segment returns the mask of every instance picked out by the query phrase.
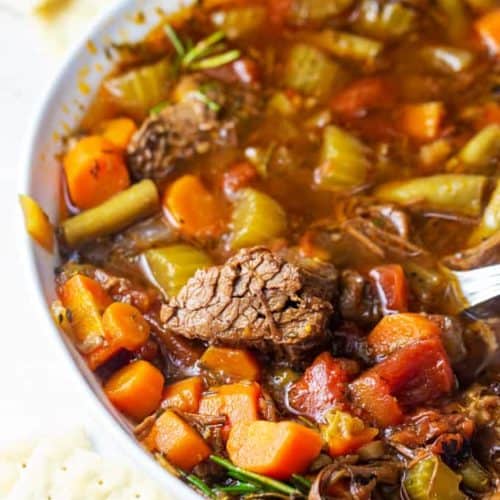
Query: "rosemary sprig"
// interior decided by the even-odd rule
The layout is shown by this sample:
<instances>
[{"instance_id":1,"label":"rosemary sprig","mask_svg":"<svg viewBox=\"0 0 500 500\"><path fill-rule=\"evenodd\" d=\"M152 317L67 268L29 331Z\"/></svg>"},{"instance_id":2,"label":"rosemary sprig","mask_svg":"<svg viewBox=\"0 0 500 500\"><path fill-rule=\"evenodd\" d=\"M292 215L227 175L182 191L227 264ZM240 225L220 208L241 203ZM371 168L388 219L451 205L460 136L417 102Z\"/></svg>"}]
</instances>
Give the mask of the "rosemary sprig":
<instances>
[{"instance_id":1,"label":"rosemary sprig","mask_svg":"<svg viewBox=\"0 0 500 500\"><path fill-rule=\"evenodd\" d=\"M241 53L239 50L233 50L220 54L199 60L201 61L196 61L191 64L191 69L200 70L210 69L218 67L227 64L236 60L240 57Z\"/></svg>"},{"instance_id":2,"label":"rosemary sprig","mask_svg":"<svg viewBox=\"0 0 500 500\"><path fill-rule=\"evenodd\" d=\"M267 477L262 475L241 469L222 457L215 455L211 455L210 460L227 470L229 476L244 482L256 483L270 490L286 494L286 495L303 497L302 492L287 484Z\"/></svg>"},{"instance_id":3,"label":"rosemary sprig","mask_svg":"<svg viewBox=\"0 0 500 500\"><path fill-rule=\"evenodd\" d=\"M238 50L231 50L224 52L227 46L223 42L226 36L223 31L218 31L201 40L193 46L190 42L184 43L171 25L166 24L164 28L166 35L172 44L178 56L178 65L185 69L197 70L212 69L231 62L239 58L242 53Z\"/></svg>"}]
</instances>

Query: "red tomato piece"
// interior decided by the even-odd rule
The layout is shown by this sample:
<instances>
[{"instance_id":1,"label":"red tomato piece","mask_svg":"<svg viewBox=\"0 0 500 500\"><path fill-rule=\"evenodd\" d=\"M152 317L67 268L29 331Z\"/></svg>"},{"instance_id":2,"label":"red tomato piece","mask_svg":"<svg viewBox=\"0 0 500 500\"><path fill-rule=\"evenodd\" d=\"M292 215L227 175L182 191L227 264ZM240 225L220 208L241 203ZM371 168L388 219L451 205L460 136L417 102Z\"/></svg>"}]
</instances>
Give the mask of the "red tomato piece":
<instances>
[{"instance_id":1,"label":"red tomato piece","mask_svg":"<svg viewBox=\"0 0 500 500\"><path fill-rule=\"evenodd\" d=\"M374 283L385 314L396 312L404 312L408 310L408 288L406 279L403 268L398 264L391 264L373 268L369 274Z\"/></svg>"},{"instance_id":2,"label":"red tomato piece","mask_svg":"<svg viewBox=\"0 0 500 500\"><path fill-rule=\"evenodd\" d=\"M324 414L330 409L334 407L344 409L346 405L345 395L349 374L342 362L332 357L328 352L324 352L315 359L311 366L309 366L301 378L291 386L288 395L290 405L296 410L317 421L321 421Z\"/></svg>"}]
</instances>

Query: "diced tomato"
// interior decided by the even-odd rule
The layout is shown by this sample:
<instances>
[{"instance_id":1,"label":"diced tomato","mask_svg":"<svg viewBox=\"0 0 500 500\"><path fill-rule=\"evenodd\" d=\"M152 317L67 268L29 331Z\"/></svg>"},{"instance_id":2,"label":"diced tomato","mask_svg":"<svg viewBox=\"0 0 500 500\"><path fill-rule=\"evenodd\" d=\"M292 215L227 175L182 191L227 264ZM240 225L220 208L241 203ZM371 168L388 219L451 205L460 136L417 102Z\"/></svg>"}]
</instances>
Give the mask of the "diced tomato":
<instances>
[{"instance_id":1,"label":"diced tomato","mask_svg":"<svg viewBox=\"0 0 500 500\"><path fill-rule=\"evenodd\" d=\"M408 288L406 278L402 266L398 264L391 264L373 268L368 275L374 282L385 314L393 312L405 312L408 308Z\"/></svg>"},{"instance_id":2,"label":"diced tomato","mask_svg":"<svg viewBox=\"0 0 500 500\"><path fill-rule=\"evenodd\" d=\"M447 356L440 339L435 338L417 342L397 351L384 361L367 371L351 385L351 390L355 403L369 414L381 425L385 426L398 424L402 418L401 406L406 407L413 407L433 400L452 390L454 382L454 376Z\"/></svg>"},{"instance_id":3,"label":"diced tomato","mask_svg":"<svg viewBox=\"0 0 500 500\"><path fill-rule=\"evenodd\" d=\"M341 115L346 118L355 118L364 116L369 110L385 108L394 104L396 97L395 90L392 84L386 79L379 77L368 77L357 80L337 94L331 102L331 107L334 112Z\"/></svg>"},{"instance_id":4,"label":"diced tomato","mask_svg":"<svg viewBox=\"0 0 500 500\"><path fill-rule=\"evenodd\" d=\"M224 174L223 181L223 188L226 196L231 197L239 190L250 185L258 176L258 173L255 167L251 163L243 161L244 162L237 163L231 166L228 171Z\"/></svg>"},{"instance_id":5,"label":"diced tomato","mask_svg":"<svg viewBox=\"0 0 500 500\"><path fill-rule=\"evenodd\" d=\"M300 379L291 386L288 395L290 405L296 410L317 421L321 421L325 413L332 408L344 409L346 406L345 394L349 375L348 371L342 362L332 357L327 351L318 356Z\"/></svg>"}]
</instances>

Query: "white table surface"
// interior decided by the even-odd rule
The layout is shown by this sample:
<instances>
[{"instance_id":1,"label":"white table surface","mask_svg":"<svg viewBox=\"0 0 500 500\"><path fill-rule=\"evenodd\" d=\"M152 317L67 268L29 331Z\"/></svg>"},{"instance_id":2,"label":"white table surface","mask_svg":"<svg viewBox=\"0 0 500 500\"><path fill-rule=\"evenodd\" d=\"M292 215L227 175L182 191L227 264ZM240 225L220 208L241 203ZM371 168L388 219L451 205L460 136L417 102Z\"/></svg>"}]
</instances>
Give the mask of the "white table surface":
<instances>
[{"instance_id":1,"label":"white table surface","mask_svg":"<svg viewBox=\"0 0 500 500\"><path fill-rule=\"evenodd\" d=\"M39 315L39 309L33 307L35 298L23 268L24 264L19 254L19 248L23 243L19 230L22 220L17 198L20 188L20 156L24 136L35 106L60 62L61 54L56 55L47 49L30 19L6 4L6 0L0 0L0 119L0 227L2 231L0 261L0 448L7 443L46 433L57 432L81 426L85 428L103 455L120 455L120 450L101 429L99 423L94 420L89 399L75 383L74 376L64 368L65 363L55 345L47 340L46 323Z\"/></svg>"}]
</instances>

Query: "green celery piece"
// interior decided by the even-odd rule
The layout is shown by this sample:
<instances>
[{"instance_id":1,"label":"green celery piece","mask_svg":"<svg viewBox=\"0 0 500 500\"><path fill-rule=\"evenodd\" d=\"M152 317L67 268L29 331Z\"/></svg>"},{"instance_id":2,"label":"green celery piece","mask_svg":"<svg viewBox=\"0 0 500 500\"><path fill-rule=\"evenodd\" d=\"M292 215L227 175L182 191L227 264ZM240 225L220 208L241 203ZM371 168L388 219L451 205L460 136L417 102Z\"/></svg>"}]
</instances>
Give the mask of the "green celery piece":
<instances>
[{"instance_id":1,"label":"green celery piece","mask_svg":"<svg viewBox=\"0 0 500 500\"><path fill-rule=\"evenodd\" d=\"M146 262L154 279L161 289L170 297L175 296L195 273L198 269L202 269L208 267L213 263L210 257L204 252L194 247L184 244L178 244L155 249L148 250L144 254Z\"/></svg>"},{"instance_id":2,"label":"green celery piece","mask_svg":"<svg viewBox=\"0 0 500 500\"><path fill-rule=\"evenodd\" d=\"M375 190L375 196L382 200L407 205L420 202L424 207L432 210L457 213L467 216L478 216L481 211L481 201L487 177L476 175L442 174L433 176L416 178L406 181L399 181L383 184Z\"/></svg>"},{"instance_id":3,"label":"green celery piece","mask_svg":"<svg viewBox=\"0 0 500 500\"><path fill-rule=\"evenodd\" d=\"M459 166L464 166L463 170L468 173L483 173L482 170L488 167L489 164L500 155L500 125L496 124L492 124L487 126L480 131L471 139L467 143L458 154L457 157L450 160L450 169L454 169L454 165L458 162Z\"/></svg>"},{"instance_id":4,"label":"green celery piece","mask_svg":"<svg viewBox=\"0 0 500 500\"><path fill-rule=\"evenodd\" d=\"M455 473L437 456L432 456L421 460L408 471L403 483L403 485L410 500L466 500L467 498L459 489L461 477Z\"/></svg>"}]
</instances>

